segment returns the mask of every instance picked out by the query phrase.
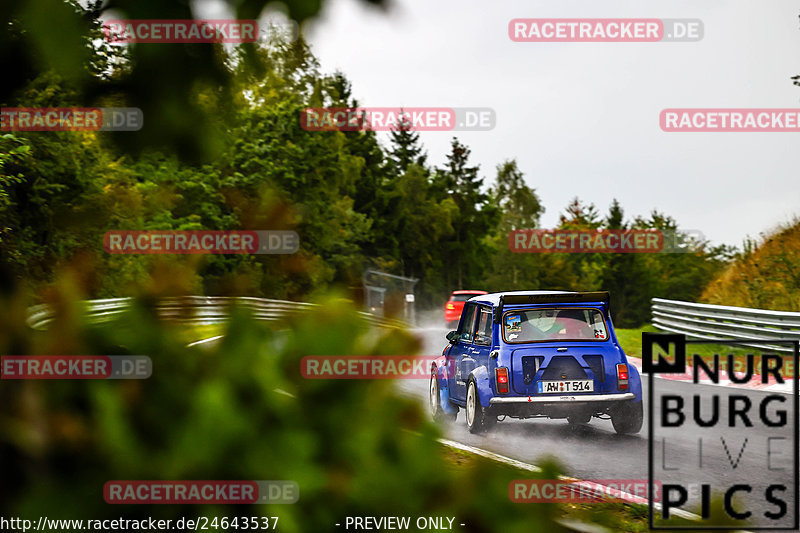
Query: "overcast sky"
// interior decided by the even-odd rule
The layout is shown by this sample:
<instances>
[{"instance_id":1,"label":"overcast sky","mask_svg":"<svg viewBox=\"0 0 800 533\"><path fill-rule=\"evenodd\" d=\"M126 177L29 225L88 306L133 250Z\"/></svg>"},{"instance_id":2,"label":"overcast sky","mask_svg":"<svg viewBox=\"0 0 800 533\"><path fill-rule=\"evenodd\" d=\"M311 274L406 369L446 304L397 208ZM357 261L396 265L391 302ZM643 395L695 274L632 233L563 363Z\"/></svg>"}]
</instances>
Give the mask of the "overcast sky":
<instances>
[{"instance_id":1,"label":"overcast sky","mask_svg":"<svg viewBox=\"0 0 800 533\"><path fill-rule=\"evenodd\" d=\"M655 208L674 217L683 229L700 231L713 242L739 245L746 236L757 237L800 214L800 133L664 133L659 126L659 112L665 108L800 108L800 87L793 86L789 77L800 74L800 5L794 0L705 2L673 0L643 3L639 0L502 0L497 3L473 0L397 0L387 12L351 0L327 0L322 16L302 28L325 72L340 70L352 81L355 96L363 107L492 107L496 112L497 126L491 131L457 133L459 139L471 148L474 163L479 164L487 184L494 180L496 164L513 157L546 206L541 227L553 227L566 204L576 195L605 214L613 197L620 201L628 216L646 215ZM700 18L704 24L704 39L698 42L618 43L517 43L508 38L507 25L513 18ZM444 163L453 132L421 132L431 164ZM214 0L196 0L209 8L197 15L215 16Z\"/></svg>"},{"instance_id":2,"label":"overcast sky","mask_svg":"<svg viewBox=\"0 0 800 533\"><path fill-rule=\"evenodd\" d=\"M676 218L682 228L699 230L713 241L739 245L746 235L755 236L800 214L800 135L796 133L664 133L659 128L659 113L663 108L688 107L800 108L800 87L793 86L789 78L800 73L800 5L794 0L706 2L668 0L653 2L610 0L504 0L497 2L469 0L400 0L386 13L351 0L329 0L321 18L303 29L325 71L342 70L353 83L354 93L362 106L406 106L491 107L497 111L497 127L489 132L460 132L458 137L469 146L487 181L493 180L497 163L515 157L529 185L535 188L547 209L541 226L551 228L570 199L577 195L605 213L613 197L619 198L629 217L658 209ZM506 28L512 18L698 18L704 21L705 39L691 43L519 43L510 41ZM431 163L442 164L450 146L451 132L422 132Z\"/></svg>"}]
</instances>

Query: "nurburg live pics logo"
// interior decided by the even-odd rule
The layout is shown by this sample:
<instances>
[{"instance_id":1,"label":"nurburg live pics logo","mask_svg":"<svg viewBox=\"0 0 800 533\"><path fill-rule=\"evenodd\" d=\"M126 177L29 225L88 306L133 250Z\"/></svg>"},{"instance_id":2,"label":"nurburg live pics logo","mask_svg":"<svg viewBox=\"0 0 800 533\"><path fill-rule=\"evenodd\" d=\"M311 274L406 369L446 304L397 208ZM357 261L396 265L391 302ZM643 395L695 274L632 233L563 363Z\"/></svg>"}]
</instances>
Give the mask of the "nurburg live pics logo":
<instances>
[{"instance_id":1,"label":"nurburg live pics logo","mask_svg":"<svg viewBox=\"0 0 800 533\"><path fill-rule=\"evenodd\" d=\"M800 525L798 510L798 453L800 449L798 418L798 354L800 341L783 339L687 340L683 334L642 333L642 370L648 375L648 477L649 527L655 530L730 530L739 528L749 530L797 530ZM749 349L735 353L692 354L687 358L687 345L709 345ZM668 520L681 509L699 514L694 522L676 524ZM653 491L659 485L661 496L661 520L655 523ZM784 355L774 348L753 350L744 345L765 344L793 353ZM786 377L790 361L793 365L792 378ZM722 506L722 514L711 506ZM657 373L666 379L654 379Z\"/></svg>"}]
</instances>

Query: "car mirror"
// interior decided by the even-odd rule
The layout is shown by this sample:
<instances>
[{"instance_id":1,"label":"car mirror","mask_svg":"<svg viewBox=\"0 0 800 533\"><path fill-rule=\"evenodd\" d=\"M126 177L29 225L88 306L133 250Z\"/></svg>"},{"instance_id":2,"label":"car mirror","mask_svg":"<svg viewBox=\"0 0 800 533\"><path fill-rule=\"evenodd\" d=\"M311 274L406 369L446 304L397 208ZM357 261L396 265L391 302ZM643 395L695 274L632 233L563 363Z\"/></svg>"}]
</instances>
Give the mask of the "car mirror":
<instances>
[{"instance_id":1,"label":"car mirror","mask_svg":"<svg viewBox=\"0 0 800 533\"><path fill-rule=\"evenodd\" d=\"M454 344L458 341L459 337L458 332L456 331L450 331L446 336L447 340L452 344Z\"/></svg>"}]
</instances>

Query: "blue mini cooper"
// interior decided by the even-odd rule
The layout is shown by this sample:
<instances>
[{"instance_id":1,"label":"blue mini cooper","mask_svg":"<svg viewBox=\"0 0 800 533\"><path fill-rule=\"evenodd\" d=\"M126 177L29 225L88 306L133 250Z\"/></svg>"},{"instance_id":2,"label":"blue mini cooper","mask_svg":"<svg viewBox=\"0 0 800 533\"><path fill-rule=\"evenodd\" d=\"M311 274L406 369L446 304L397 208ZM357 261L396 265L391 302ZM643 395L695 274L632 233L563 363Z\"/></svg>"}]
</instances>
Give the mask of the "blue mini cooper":
<instances>
[{"instance_id":1,"label":"blue mini cooper","mask_svg":"<svg viewBox=\"0 0 800 533\"><path fill-rule=\"evenodd\" d=\"M617 433L639 433L643 422L641 379L636 367L627 364L627 359L616 338L609 313L609 292L516 291L475 296L466 303L457 330L447 333L449 344L431 367L430 407L434 420L455 419L460 407L464 408L469 431L474 433L486 430L495 424L499 417L529 418L534 417L564 418L574 425L587 424L592 417L610 418Z\"/></svg>"}]
</instances>

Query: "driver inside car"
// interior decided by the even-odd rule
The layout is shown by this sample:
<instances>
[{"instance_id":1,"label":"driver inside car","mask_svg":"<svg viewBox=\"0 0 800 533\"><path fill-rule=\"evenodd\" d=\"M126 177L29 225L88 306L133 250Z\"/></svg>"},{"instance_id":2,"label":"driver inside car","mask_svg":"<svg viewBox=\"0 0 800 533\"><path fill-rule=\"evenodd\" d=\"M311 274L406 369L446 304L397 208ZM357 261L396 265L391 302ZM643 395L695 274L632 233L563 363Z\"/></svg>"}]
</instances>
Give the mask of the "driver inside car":
<instances>
[{"instance_id":1,"label":"driver inside car","mask_svg":"<svg viewBox=\"0 0 800 533\"><path fill-rule=\"evenodd\" d=\"M586 323L583 311L577 310L564 309L559 311L551 327L544 333L548 337L557 336L574 339L595 338L590 326Z\"/></svg>"}]
</instances>

